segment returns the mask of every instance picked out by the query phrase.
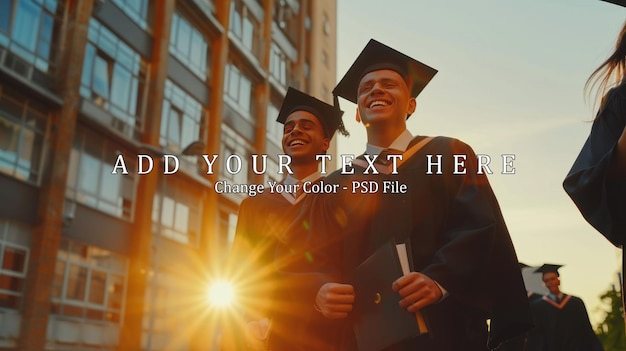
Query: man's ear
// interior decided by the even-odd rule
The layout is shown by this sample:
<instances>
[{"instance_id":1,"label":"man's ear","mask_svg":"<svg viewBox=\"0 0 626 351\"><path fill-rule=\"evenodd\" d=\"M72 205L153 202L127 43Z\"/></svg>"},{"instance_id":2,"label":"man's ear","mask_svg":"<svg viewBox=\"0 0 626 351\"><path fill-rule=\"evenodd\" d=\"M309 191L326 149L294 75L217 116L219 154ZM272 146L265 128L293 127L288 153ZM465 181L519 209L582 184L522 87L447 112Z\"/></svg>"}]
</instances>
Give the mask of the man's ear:
<instances>
[{"instance_id":1,"label":"man's ear","mask_svg":"<svg viewBox=\"0 0 626 351\"><path fill-rule=\"evenodd\" d=\"M324 151L327 152L328 148L329 150L330 144L330 138L324 138L322 146Z\"/></svg>"},{"instance_id":2,"label":"man's ear","mask_svg":"<svg viewBox=\"0 0 626 351\"><path fill-rule=\"evenodd\" d=\"M410 115L414 113L416 109L416 100L414 97L409 100L409 102L407 111L407 115Z\"/></svg>"},{"instance_id":3,"label":"man's ear","mask_svg":"<svg viewBox=\"0 0 626 351\"><path fill-rule=\"evenodd\" d=\"M357 123L360 123L361 121L359 109L357 106L356 111L356 119Z\"/></svg>"}]
</instances>

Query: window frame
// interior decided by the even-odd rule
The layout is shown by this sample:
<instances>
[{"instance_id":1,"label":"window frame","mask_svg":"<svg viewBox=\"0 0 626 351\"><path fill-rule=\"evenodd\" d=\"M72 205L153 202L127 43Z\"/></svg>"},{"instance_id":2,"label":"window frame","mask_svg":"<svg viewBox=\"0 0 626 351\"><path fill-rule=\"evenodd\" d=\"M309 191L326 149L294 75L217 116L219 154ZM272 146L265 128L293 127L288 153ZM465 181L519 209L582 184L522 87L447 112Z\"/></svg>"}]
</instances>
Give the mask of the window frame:
<instances>
[{"instance_id":1,"label":"window frame","mask_svg":"<svg viewBox=\"0 0 626 351\"><path fill-rule=\"evenodd\" d=\"M57 317L66 318L83 322L94 322L121 325L124 318L126 299L126 291L128 287L128 278L129 262L128 258L114 252L67 238L63 238L58 252L54 275L54 280L61 283L61 289L57 291L60 296L56 296L57 292L53 289L51 300L51 314ZM68 297L69 282L72 277L70 271L72 267L77 267L86 271L83 295L80 299ZM101 304L90 302L92 275L94 271L106 273L104 300ZM116 267L105 267L94 262L89 253L94 251L108 254L120 263L122 268ZM115 279L121 277L123 285L121 291L110 292L110 285L115 283ZM110 306L111 300L117 298L114 296L121 296L122 302L118 309ZM102 318L95 318L89 315L90 311L98 311L102 313ZM58 263L63 263L61 279L57 280L59 276ZM81 249L81 253L71 252L77 246ZM112 316L116 314L117 318L107 318L107 312ZM77 316L75 312L81 311L81 316Z\"/></svg>"}]
</instances>

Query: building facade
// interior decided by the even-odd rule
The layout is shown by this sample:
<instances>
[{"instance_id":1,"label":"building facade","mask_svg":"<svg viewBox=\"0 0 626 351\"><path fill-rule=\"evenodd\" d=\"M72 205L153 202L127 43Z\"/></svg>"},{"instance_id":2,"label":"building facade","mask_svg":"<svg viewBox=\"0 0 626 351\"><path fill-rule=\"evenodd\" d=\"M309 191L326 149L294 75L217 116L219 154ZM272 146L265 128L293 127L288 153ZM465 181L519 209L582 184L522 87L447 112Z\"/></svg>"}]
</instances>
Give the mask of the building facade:
<instances>
[{"instance_id":1,"label":"building facade","mask_svg":"<svg viewBox=\"0 0 626 351\"><path fill-rule=\"evenodd\" d=\"M276 179L277 155L281 153L282 128L274 119L289 85L329 102L336 79L336 1L325 0L1 0L0 9L0 263L0 350L219 350L219 314L204 301L205 289L213 277L220 275L220 264L232 243L238 205L247 193L217 193L213 185L220 181L246 185ZM268 154L267 172L256 175L251 164L253 154ZM206 162L218 155L211 167Z\"/></svg>"}]
</instances>

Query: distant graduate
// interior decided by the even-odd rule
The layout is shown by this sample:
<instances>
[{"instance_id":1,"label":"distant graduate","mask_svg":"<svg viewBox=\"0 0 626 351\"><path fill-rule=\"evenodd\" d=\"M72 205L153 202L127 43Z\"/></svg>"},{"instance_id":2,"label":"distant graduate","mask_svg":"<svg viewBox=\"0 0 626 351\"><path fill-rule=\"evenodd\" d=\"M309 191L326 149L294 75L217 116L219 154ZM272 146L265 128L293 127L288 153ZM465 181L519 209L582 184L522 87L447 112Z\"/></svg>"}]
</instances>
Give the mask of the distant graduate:
<instances>
[{"instance_id":1,"label":"distant graduate","mask_svg":"<svg viewBox=\"0 0 626 351\"><path fill-rule=\"evenodd\" d=\"M584 303L580 298L561 292L560 287L559 269L562 265L545 264L535 271L542 274L542 279L550 292L541 299L535 300L531 305L535 327L529 334L528 342L526 347L526 351L604 351L603 347L592 329Z\"/></svg>"}]
</instances>

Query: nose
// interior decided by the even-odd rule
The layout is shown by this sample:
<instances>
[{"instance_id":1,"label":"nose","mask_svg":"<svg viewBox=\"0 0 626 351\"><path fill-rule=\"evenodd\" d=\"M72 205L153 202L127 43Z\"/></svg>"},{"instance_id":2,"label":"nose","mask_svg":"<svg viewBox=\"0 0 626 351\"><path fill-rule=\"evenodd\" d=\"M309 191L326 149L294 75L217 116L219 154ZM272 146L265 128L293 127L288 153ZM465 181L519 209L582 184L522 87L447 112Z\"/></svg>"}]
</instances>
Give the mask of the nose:
<instances>
[{"instance_id":1,"label":"nose","mask_svg":"<svg viewBox=\"0 0 626 351\"><path fill-rule=\"evenodd\" d=\"M292 129L290 133L291 134L296 134L301 133L301 128L299 123L295 123L297 124L294 124Z\"/></svg>"},{"instance_id":2,"label":"nose","mask_svg":"<svg viewBox=\"0 0 626 351\"><path fill-rule=\"evenodd\" d=\"M372 87L370 93L371 94L382 93L383 91L383 87L381 83L380 82L376 82Z\"/></svg>"}]
</instances>

